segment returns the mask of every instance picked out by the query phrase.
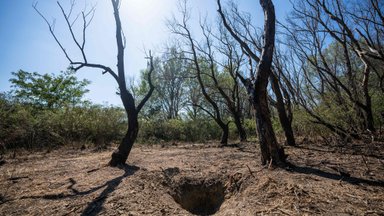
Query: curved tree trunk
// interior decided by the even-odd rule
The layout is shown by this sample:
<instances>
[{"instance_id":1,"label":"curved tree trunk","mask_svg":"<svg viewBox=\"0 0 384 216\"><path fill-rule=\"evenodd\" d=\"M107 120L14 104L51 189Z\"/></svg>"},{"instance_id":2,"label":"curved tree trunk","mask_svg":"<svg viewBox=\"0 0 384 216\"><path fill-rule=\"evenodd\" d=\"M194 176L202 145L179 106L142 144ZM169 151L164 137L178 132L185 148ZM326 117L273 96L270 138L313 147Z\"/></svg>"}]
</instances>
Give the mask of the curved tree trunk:
<instances>
[{"instance_id":1,"label":"curved tree trunk","mask_svg":"<svg viewBox=\"0 0 384 216\"><path fill-rule=\"evenodd\" d=\"M268 105L268 100L266 91L261 89L257 84L254 91L255 91L253 102L253 106L255 110L256 122L257 126L257 130L259 137L259 141L261 153L261 161L263 165L270 163L277 165L281 165L285 164L286 155L285 157L283 148L278 145L274 131L272 127L272 123L270 117L270 111Z\"/></svg>"},{"instance_id":2,"label":"curved tree trunk","mask_svg":"<svg viewBox=\"0 0 384 216\"><path fill-rule=\"evenodd\" d=\"M131 111L128 115L128 129L118 148L112 153L112 157L109 163L110 166L116 166L120 164L125 164L130 153L134 143L137 137L139 129L138 119L138 115L136 111Z\"/></svg>"},{"instance_id":3,"label":"curved tree trunk","mask_svg":"<svg viewBox=\"0 0 384 216\"><path fill-rule=\"evenodd\" d=\"M291 146L295 146L296 145L291 123L286 112L285 106L283 98L279 84L278 80L275 74L271 73L270 77L272 89L274 91L276 98L276 107L278 112L280 123L284 131L287 145Z\"/></svg>"},{"instance_id":4,"label":"curved tree trunk","mask_svg":"<svg viewBox=\"0 0 384 216\"><path fill-rule=\"evenodd\" d=\"M264 44L257 71L256 82L255 80L252 97L253 106L255 110L257 129L258 133L261 153L261 160L262 164L270 163L279 166L284 166L286 162L286 156L282 147L278 144L272 125L268 103L267 91L268 79L272 72L271 69L274 49L275 35L275 12L272 0L260 0L260 5L262 6L264 13Z\"/></svg>"},{"instance_id":5,"label":"curved tree trunk","mask_svg":"<svg viewBox=\"0 0 384 216\"><path fill-rule=\"evenodd\" d=\"M151 81L151 75L154 69L151 53L149 51L149 62L150 70L148 74L148 83L150 88L148 92L137 107L135 105L135 99L131 93L127 90L126 83L124 61L125 37L122 30L120 16L119 14L120 0L111 0L116 28L117 61L117 73L109 67L101 64L88 63L85 48L85 35L86 29L90 22L86 17L91 14L93 17L94 9L86 13L82 12L84 25L83 24L82 35L83 41L81 45L75 35L72 26L73 26L69 20L70 15L65 12L59 1L57 2L64 16L64 18L72 35L73 42L78 48L82 55L83 59L78 61L73 61L68 53L56 36L53 30L53 27L41 13L37 8L37 3L32 6L46 22L53 37L69 61L74 70L77 71L84 67L95 68L103 70L103 74L108 73L114 78L118 85L120 90L120 96L124 106L128 119L128 129L126 134L118 148L112 155L112 159L110 160L109 165L114 166L125 163L137 137L139 127L138 122L138 114L153 93L154 87Z\"/></svg>"},{"instance_id":6,"label":"curved tree trunk","mask_svg":"<svg viewBox=\"0 0 384 216\"><path fill-rule=\"evenodd\" d=\"M259 63L258 65L256 78L254 82L250 79L245 79L240 77L241 80L246 87L253 107L255 109L256 121L261 153L261 158L262 164L270 163L279 166L285 166L286 162L286 157L284 153L284 149L278 144L273 129L270 117L270 111L268 105L267 91L268 79L272 72L271 69L274 49L275 37L275 24L276 20L274 6L272 0L260 0L260 5L262 6L264 13L264 34L263 32L264 43L260 58L255 54L245 41L240 38L232 29L226 20L225 16L221 9L220 0L216 0L219 6L218 11L223 21L225 27L251 58Z\"/></svg>"},{"instance_id":7,"label":"curved tree trunk","mask_svg":"<svg viewBox=\"0 0 384 216\"><path fill-rule=\"evenodd\" d=\"M362 58L365 65L363 83L363 94L365 99L365 103L364 110L366 114L366 128L372 132L376 132L376 130L374 124L374 120L373 116L372 107L371 97L369 93L369 87L368 89L369 83L368 79L369 81L370 69L368 63L365 63L368 61L364 59L366 58Z\"/></svg>"}]
</instances>

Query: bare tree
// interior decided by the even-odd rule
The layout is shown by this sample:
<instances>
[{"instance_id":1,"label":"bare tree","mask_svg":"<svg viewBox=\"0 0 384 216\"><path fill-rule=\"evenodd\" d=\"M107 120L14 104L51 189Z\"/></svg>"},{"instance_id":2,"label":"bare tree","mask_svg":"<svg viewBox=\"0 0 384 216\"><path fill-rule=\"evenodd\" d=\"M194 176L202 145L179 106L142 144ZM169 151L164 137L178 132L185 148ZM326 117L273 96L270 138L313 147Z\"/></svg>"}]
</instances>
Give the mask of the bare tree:
<instances>
[{"instance_id":1,"label":"bare tree","mask_svg":"<svg viewBox=\"0 0 384 216\"><path fill-rule=\"evenodd\" d=\"M222 99L225 106L232 118L237 129L240 141L246 141L246 133L242 123L243 113L241 102L243 102L240 94L239 77L241 67L243 63L243 54L237 50L236 44L230 40L230 37L223 28L219 28L219 35L215 35L212 28L205 22L200 24L204 38L203 48L198 45L198 49L210 66L210 72L207 77L212 81L213 89L217 90L219 97ZM223 57L223 61L219 61L217 56L215 54L216 50ZM214 65L221 66L223 71L220 74ZM220 77L228 77L230 80L221 80Z\"/></svg>"},{"instance_id":2,"label":"bare tree","mask_svg":"<svg viewBox=\"0 0 384 216\"><path fill-rule=\"evenodd\" d=\"M184 39L188 50L183 51L190 55L187 57L193 66L196 73L196 78L200 86L201 91L206 101L210 105L210 109L200 105L201 104L192 104L198 107L207 113L211 117L212 117L221 129L222 131L221 144L226 146L228 142L229 132L229 128L228 124L231 122L226 122L223 118L222 112L220 108L220 105L214 97L215 96L209 93L210 89L204 81L204 77L209 76L214 76L215 70L215 66L212 61L205 61L203 57L199 55L198 51L204 50L200 48L199 49L199 45L192 36L188 24L190 17L187 7L187 2L185 1L179 5L182 18L181 22L179 22L175 19L169 22L169 27L172 33L181 37Z\"/></svg>"},{"instance_id":3,"label":"bare tree","mask_svg":"<svg viewBox=\"0 0 384 216\"><path fill-rule=\"evenodd\" d=\"M241 141L246 141L247 137L243 124L244 114L245 111L244 104L247 103L245 93L244 95L243 90L240 85L240 71L244 63L245 63L243 59L244 55L240 49L237 43L233 40L221 23L220 22L219 35L217 38L219 44L217 48L218 52L224 57L222 61L218 63L223 67L224 73L228 74L230 78L230 84L226 86L221 85L217 83L216 87L219 91L224 99L230 113L236 126L240 140Z\"/></svg>"},{"instance_id":4,"label":"bare tree","mask_svg":"<svg viewBox=\"0 0 384 216\"><path fill-rule=\"evenodd\" d=\"M261 158L262 164L271 163L275 165L281 166L285 165L286 156L282 147L278 144L272 125L270 117L270 111L268 105L268 99L267 90L268 80L272 72L271 70L274 50L275 38L275 12L272 0L260 0L260 4L264 12L264 22L263 45L260 58L255 54L247 43L248 42L243 40L240 36L236 34L228 23L221 6L220 0L217 0L218 6L218 11L225 27L242 47L252 59L259 62L255 76L247 79L242 78L242 82L246 85L254 110L255 108L256 116L257 131L259 136L259 140L261 152Z\"/></svg>"},{"instance_id":5,"label":"bare tree","mask_svg":"<svg viewBox=\"0 0 384 216\"><path fill-rule=\"evenodd\" d=\"M376 76L380 87L382 88L383 83L382 56L383 50L382 45L383 25L379 18L383 8L378 7L379 1L372 0L352 1L346 4L342 1L312 0L294 1L293 12L286 25L282 25L289 41L288 45L295 54L301 67L306 91L301 91L300 94L303 99L298 100L308 113L315 118L316 123L320 123L343 137L348 135L356 138L361 131L375 131L371 97L374 84L371 79ZM333 123L316 113L316 109L322 104L330 108L336 104L345 113L354 113L357 118L350 115L343 121L348 123L348 127L340 125L341 121ZM330 94L334 95L335 100L327 102ZM350 102L355 112L351 112ZM354 119L358 119L357 123Z\"/></svg>"},{"instance_id":6,"label":"bare tree","mask_svg":"<svg viewBox=\"0 0 384 216\"><path fill-rule=\"evenodd\" d=\"M186 82L189 75L188 64L187 60L184 57L183 53L179 51L178 47L175 44L170 47L166 47L166 53L162 57L157 71L155 71L153 78L153 82L155 86L155 89L158 94L157 100L161 101L160 103L163 111L165 114L167 119L175 119L179 118L179 113L181 109L185 106L187 102L186 91Z\"/></svg>"},{"instance_id":7,"label":"bare tree","mask_svg":"<svg viewBox=\"0 0 384 216\"><path fill-rule=\"evenodd\" d=\"M260 61L260 56L262 52L262 32L252 24L251 16L249 14L239 11L237 5L232 2L229 9L230 13L226 13L222 11L227 21L226 25L231 29L232 35L236 41L239 41L244 53L248 56L250 76L254 77L255 72L254 63L258 64ZM272 100L272 97L268 97L272 106L276 108L281 125L286 137L286 141L287 145L294 146L296 145L292 126L292 112L290 112L290 105L288 104L290 101L287 94L283 94L284 90L283 89L282 80L275 78L280 78L281 72L279 66L275 62L272 68L272 72L270 76L272 89L276 100ZM275 58L274 62L279 59Z\"/></svg>"},{"instance_id":8,"label":"bare tree","mask_svg":"<svg viewBox=\"0 0 384 216\"><path fill-rule=\"evenodd\" d=\"M118 85L119 89L119 94L126 112L128 119L128 128L126 133L117 150L113 152L109 165L114 166L125 163L129 155L138 133L139 128L138 119L138 114L152 94L154 87L151 81L151 76L153 69L154 71L151 53L149 51L149 67L148 80L150 87L149 91L136 107L135 103L135 99L132 93L128 90L126 80L124 61L124 50L126 46L126 40L122 28L119 12L120 0L111 0L113 8L116 31L117 59L117 72L110 67L100 64L89 62L85 51L86 37L86 30L92 20L95 11L94 7L87 12L84 11L73 19L71 16L75 5L75 1L71 1L71 6L68 13L65 11L61 4L57 1L59 7L65 20L73 42L82 54L82 59L78 60L74 60L69 54L63 46L54 31L54 25L48 21L44 15L37 9L37 3L32 6L36 11L44 20L47 24L50 32L73 68L76 71L86 67L90 68L101 69L103 74L108 73L114 78ZM81 35L75 35L73 24L77 21L79 16L82 18L83 24Z\"/></svg>"}]
</instances>

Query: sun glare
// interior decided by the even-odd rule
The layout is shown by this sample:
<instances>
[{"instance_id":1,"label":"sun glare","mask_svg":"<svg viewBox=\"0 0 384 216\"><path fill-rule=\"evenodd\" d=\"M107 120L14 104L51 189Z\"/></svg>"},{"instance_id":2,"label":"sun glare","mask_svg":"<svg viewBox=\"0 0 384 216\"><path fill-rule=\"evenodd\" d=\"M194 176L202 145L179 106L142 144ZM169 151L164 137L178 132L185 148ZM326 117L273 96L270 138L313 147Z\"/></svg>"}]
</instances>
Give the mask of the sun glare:
<instances>
[{"instance_id":1,"label":"sun glare","mask_svg":"<svg viewBox=\"0 0 384 216\"><path fill-rule=\"evenodd\" d=\"M144 25L148 23L159 19L159 18L164 16L164 12L168 9L166 2L168 1L160 0L130 0L126 1L122 1L122 8L121 12L123 16L125 16L130 20L135 22L135 23L140 25L140 24Z\"/></svg>"}]
</instances>

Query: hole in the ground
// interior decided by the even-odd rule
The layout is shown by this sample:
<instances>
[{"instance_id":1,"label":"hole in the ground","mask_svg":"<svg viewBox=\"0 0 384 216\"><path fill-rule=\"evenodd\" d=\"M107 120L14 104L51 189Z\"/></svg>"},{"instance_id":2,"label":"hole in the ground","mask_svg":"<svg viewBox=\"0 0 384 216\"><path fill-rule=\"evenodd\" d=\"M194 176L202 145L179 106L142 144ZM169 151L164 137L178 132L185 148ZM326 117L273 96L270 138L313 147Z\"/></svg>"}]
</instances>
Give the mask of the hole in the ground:
<instances>
[{"instance_id":1,"label":"hole in the ground","mask_svg":"<svg viewBox=\"0 0 384 216\"><path fill-rule=\"evenodd\" d=\"M175 201L181 205L181 207L193 214L200 215L211 215L218 211L220 207L224 200L225 194L225 189L223 183L220 181L212 179L213 180L203 180L183 179L176 185L172 194Z\"/></svg>"}]
</instances>

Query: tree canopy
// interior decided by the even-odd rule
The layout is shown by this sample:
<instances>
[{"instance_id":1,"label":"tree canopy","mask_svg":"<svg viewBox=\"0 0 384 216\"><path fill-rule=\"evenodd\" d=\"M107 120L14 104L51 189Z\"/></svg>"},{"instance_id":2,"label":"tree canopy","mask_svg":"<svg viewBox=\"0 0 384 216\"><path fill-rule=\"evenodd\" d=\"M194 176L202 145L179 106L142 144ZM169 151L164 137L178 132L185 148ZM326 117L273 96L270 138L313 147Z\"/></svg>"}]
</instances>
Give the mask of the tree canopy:
<instances>
[{"instance_id":1,"label":"tree canopy","mask_svg":"<svg viewBox=\"0 0 384 216\"><path fill-rule=\"evenodd\" d=\"M91 81L84 79L80 80L75 76L75 72L69 68L67 71L61 71L58 75L52 74L41 74L37 72L28 72L20 69L18 72L12 72L13 78L10 79L13 95L23 103L25 103L44 108L57 108L66 105L74 106L80 103L85 93L89 91L86 87Z\"/></svg>"}]
</instances>

